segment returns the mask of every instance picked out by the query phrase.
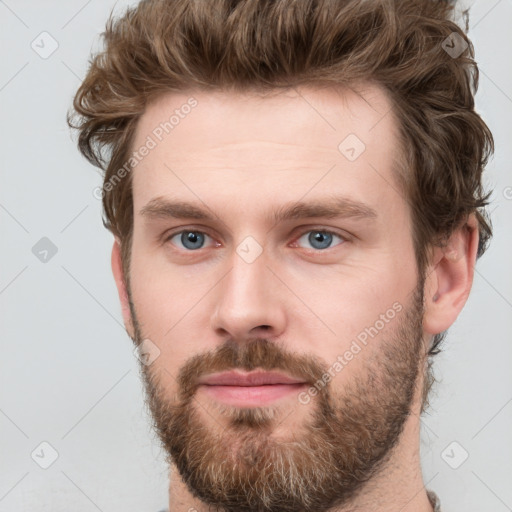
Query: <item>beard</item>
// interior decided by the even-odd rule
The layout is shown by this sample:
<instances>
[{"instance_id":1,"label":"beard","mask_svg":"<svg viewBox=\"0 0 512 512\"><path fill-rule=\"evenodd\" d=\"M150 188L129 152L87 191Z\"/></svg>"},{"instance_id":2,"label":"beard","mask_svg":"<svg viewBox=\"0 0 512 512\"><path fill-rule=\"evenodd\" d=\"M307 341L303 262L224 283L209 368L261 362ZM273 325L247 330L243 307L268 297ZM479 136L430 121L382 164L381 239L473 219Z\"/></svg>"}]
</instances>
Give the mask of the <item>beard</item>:
<instances>
[{"instance_id":1,"label":"beard","mask_svg":"<svg viewBox=\"0 0 512 512\"><path fill-rule=\"evenodd\" d=\"M156 431L167 454L168 463L174 465L190 493L214 510L229 512L322 512L350 504L391 457L411 410L424 353L422 349L423 283L419 283L410 303L395 318L390 326L370 343L379 344L366 357L361 349L362 365L340 389L333 389L332 382L324 382L329 367L317 356L289 352L282 346L261 337L240 344L229 340L212 351L192 356L181 368L177 377L177 393L170 397L155 370L141 363L146 398ZM290 405L241 408L217 403L201 404L196 395L199 378L211 373L236 369L246 371L258 369L283 372L312 384L322 382L322 386L307 404L297 401L296 406L309 408L300 426L277 439L274 432L296 409L284 416L284 410ZM144 339L128 287L128 293L137 346Z\"/></svg>"}]
</instances>

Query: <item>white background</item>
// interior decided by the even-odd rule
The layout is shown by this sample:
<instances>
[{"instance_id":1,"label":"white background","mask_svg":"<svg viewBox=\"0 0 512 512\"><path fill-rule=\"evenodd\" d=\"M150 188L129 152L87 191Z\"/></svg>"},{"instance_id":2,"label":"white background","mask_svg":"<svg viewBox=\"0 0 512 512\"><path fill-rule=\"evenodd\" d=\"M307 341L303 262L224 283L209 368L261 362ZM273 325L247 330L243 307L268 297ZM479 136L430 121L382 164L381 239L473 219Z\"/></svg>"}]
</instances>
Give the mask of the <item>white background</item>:
<instances>
[{"instance_id":1,"label":"white background","mask_svg":"<svg viewBox=\"0 0 512 512\"><path fill-rule=\"evenodd\" d=\"M111 8L119 12L130 3L95 0L50 1L0 0L0 43L2 62L0 69L0 223L2 247L0 270L1 341L0 362L0 512L31 511L118 512L155 512L167 506L168 475L162 450L151 430L131 341L125 333L110 265L111 235L101 225L101 205L91 191L102 183L100 174L79 155L65 121L66 112L85 73L90 52L96 48ZM495 136L496 153L487 170L486 185L494 189L491 207L495 234L490 249L478 263L471 298L450 332L436 364L439 379L432 407L423 419L422 454L425 483L440 495L443 512L512 511L512 371L512 228L511 120L512 116L512 30L512 0L473 1L469 29L482 75L476 106ZM45 441L55 447L59 458L47 469L40 468L30 455ZM30 45L45 30L59 43L56 51L44 60ZM49 238L59 251L45 264L33 255L32 248L43 237ZM455 464L464 454L463 449L470 455L458 469L452 469L441 454ZM43 446L44 458L48 458L51 451Z\"/></svg>"}]
</instances>

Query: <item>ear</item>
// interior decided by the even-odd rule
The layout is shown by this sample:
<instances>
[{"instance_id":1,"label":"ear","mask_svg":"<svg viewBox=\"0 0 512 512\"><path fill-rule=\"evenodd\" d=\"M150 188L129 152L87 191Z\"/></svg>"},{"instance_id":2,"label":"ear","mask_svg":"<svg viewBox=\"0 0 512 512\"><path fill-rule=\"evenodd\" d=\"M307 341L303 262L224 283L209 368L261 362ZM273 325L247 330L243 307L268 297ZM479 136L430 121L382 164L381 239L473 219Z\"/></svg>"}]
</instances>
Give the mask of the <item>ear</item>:
<instances>
[{"instance_id":1,"label":"ear","mask_svg":"<svg viewBox=\"0 0 512 512\"><path fill-rule=\"evenodd\" d=\"M131 339L133 340L135 336L132 317L130 309L125 277L124 275L121 256L121 247L119 239L116 236L112 249L111 262L112 270L116 284L120 301L125 328Z\"/></svg>"},{"instance_id":2,"label":"ear","mask_svg":"<svg viewBox=\"0 0 512 512\"><path fill-rule=\"evenodd\" d=\"M476 218L473 214L468 217L467 221L452 234L445 247L436 247L433 252L432 264L427 268L427 275L425 283L425 311L423 321L424 330L429 334L433 335L447 330L455 321L467 300L472 285L479 239L478 226Z\"/></svg>"}]
</instances>

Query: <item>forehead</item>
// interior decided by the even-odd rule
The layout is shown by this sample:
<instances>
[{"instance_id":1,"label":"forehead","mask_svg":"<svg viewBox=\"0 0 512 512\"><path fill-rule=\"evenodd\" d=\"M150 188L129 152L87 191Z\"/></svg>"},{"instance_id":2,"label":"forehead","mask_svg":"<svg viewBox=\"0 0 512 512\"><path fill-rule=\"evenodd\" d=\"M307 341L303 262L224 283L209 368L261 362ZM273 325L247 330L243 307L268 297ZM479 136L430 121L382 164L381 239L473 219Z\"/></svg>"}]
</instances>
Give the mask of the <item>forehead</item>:
<instances>
[{"instance_id":1,"label":"forehead","mask_svg":"<svg viewBox=\"0 0 512 512\"><path fill-rule=\"evenodd\" d=\"M245 93L192 91L185 93L169 93L161 96L147 107L137 124L132 150L144 155L135 164L133 171L134 208L136 212L155 197L177 198L198 202L201 197L210 198L214 192L221 205L235 195L242 199L247 192L254 200L265 201L273 197L285 200L296 200L310 189L312 194L338 189L356 200L369 199L376 206L387 201L396 201L398 195L393 170L398 151L397 126L389 99L384 90L374 85L367 85L357 93L351 89L303 87L277 92L265 97L255 93Z\"/></svg>"}]
</instances>

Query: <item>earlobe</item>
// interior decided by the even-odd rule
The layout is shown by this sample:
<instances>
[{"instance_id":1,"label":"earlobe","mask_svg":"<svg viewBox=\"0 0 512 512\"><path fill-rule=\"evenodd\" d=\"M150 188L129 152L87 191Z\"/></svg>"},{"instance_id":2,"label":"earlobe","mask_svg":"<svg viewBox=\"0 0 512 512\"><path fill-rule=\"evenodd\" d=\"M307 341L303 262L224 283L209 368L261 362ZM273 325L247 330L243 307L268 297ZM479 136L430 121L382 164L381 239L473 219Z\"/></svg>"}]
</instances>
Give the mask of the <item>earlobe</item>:
<instances>
[{"instance_id":1,"label":"earlobe","mask_svg":"<svg viewBox=\"0 0 512 512\"><path fill-rule=\"evenodd\" d=\"M436 247L433 253L432 264L427 271L424 292L424 304L425 310L423 322L424 330L429 334L433 335L447 330L455 321L467 300L472 285L479 237L477 221L475 215L470 215L465 223L459 228L453 232L445 246L441 247Z\"/></svg>"},{"instance_id":2,"label":"earlobe","mask_svg":"<svg viewBox=\"0 0 512 512\"><path fill-rule=\"evenodd\" d=\"M111 265L121 305L121 307L125 328L131 339L133 340L135 336L129 301L123 269L121 254L121 247L120 242L116 237L112 248Z\"/></svg>"}]
</instances>

